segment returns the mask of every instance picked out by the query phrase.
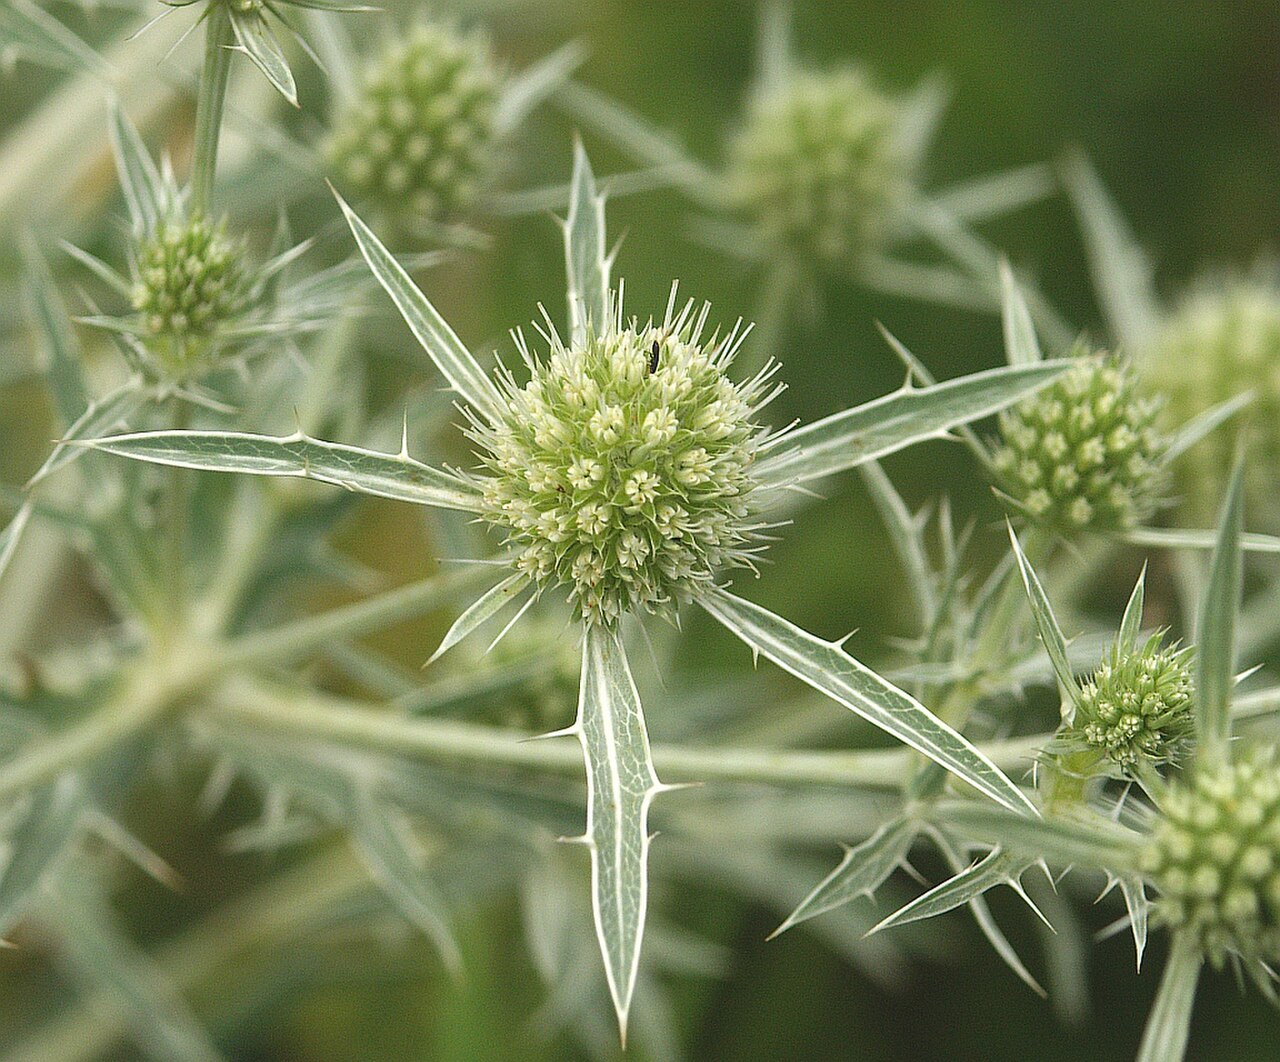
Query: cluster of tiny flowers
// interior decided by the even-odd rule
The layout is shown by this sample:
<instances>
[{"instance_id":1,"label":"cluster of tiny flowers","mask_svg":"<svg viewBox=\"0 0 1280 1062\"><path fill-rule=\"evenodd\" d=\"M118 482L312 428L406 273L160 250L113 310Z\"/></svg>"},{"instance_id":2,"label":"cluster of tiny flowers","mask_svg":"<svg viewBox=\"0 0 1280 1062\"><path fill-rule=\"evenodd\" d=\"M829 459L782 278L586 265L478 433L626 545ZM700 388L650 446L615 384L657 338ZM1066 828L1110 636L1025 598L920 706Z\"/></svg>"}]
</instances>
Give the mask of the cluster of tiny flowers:
<instances>
[{"instance_id":1,"label":"cluster of tiny flowers","mask_svg":"<svg viewBox=\"0 0 1280 1062\"><path fill-rule=\"evenodd\" d=\"M1082 739L1085 746L1103 753L1113 764L1128 774L1143 764L1157 766L1176 761L1191 736L1192 726L1190 648L1160 647L1160 634L1153 635L1140 650L1114 654L1081 686L1070 733Z\"/></svg>"},{"instance_id":2,"label":"cluster of tiny flowers","mask_svg":"<svg viewBox=\"0 0 1280 1062\"><path fill-rule=\"evenodd\" d=\"M532 379L522 387L504 372L501 382L507 409L498 424L473 423L472 438L480 445L486 474L480 477L488 520L504 531L517 568L542 589L563 585L587 622L610 624L636 608L661 613L709 586L720 568L748 563L760 544L759 525L753 523L751 464L764 437L752 416L773 395L771 366L739 386L724 375L742 338L739 332L701 342L707 307L695 317L690 306L662 326L614 323L568 348L551 331L551 353L539 361L520 343Z\"/></svg>"},{"instance_id":3,"label":"cluster of tiny flowers","mask_svg":"<svg viewBox=\"0 0 1280 1062\"><path fill-rule=\"evenodd\" d=\"M1275 524L1278 518L1276 469L1280 466L1280 292L1260 282L1237 281L1228 285L1201 289L1187 299L1165 325L1157 342L1144 353L1143 376L1166 396L1169 423L1184 423L1216 404L1246 392L1254 394L1250 409L1250 458L1246 470L1249 510ZM1220 431L1201 441L1179 460L1179 488L1191 504L1192 514L1197 520L1209 519L1218 504L1222 468L1230 464L1234 432Z\"/></svg>"},{"instance_id":4,"label":"cluster of tiny flowers","mask_svg":"<svg viewBox=\"0 0 1280 1062\"><path fill-rule=\"evenodd\" d=\"M752 105L745 125L732 145L730 176L734 197L772 243L834 265L854 261L883 242L911 181L910 164L899 143L900 106L877 90L856 68L798 75L782 88L759 97Z\"/></svg>"},{"instance_id":5,"label":"cluster of tiny flowers","mask_svg":"<svg viewBox=\"0 0 1280 1062\"><path fill-rule=\"evenodd\" d=\"M1163 437L1155 425L1159 404L1139 396L1133 373L1122 363L1098 357L1080 357L1071 369L1049 386L1000 415L1000 436L992 461L1002 490L1035 522L1066 531L1126 529L1151 513L1162 486Z\"/></svg>"},{"instance_id":6,"label":"cluster of tiny flowers","mask_svg":"<svg viewBox=\"0 0 1280 1062\"><path fill-rule=\"evenodd\" d=\"M1270 962L1280 960L1280 770L1274 749L1257 750L1237 763L1197 770L1193 780L1170 789L1162 800L1161 814L1143 859L1143 869L1160 893L1157 909L1160 919L1174 929L1195 933L1205 954L1217 965L1229 954Z\"/></svg>"},{"instance_id":7,"label":"cluster of tiny flowers","mask_svg":"<svg viewBox=\"0 0 1280 1062\"><path fill-rule=\"evenodd\" d=\"M381 55L368 69L360 92L338 117L328 145L328 154L339 181L357 193L370 197L395 214L430 220L452 216L469 209L491 169L499 79L483 38L461 36L446 27L418 25Z\"/></svg>"},{"instance_id":8,"label":"cluster of tiny flowers","mask_svg":"<svg viewBox=\"0 0 1280 1062\"><path fill-rule=\"evenodd\" d=\"M145 335L152 340L148 345L172 371L183 368L200 354L209 338L244 309L247 297L241 247L229 240L224 227L199 216L188 220L161 221L152 233L139 243L136 253L136 280L132 294L132 305L140 315Z\"/></svg>"}]
</instances>

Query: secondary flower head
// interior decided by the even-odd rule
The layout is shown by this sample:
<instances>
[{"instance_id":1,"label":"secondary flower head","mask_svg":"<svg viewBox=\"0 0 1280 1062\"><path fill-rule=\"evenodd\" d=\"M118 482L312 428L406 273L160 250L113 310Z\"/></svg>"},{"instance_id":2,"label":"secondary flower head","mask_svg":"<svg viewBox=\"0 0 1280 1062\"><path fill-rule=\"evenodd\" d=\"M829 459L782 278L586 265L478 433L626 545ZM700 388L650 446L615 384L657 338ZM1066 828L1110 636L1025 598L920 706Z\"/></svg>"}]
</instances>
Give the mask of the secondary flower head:
<instances>
[{"instance_id":1,"label":"secondary flower head","mask_svg":"<svg viewBox=\"0 0 1280 1062\"><path fill-rule=\"evenodd\" d=\"M912 164L900 141L900 104L880 92L859 69L845 68L829 72L796 74L780 88L757 96L731 149L730 181L736 199L771 243L800 254L811 255L828 264L847 263L876 248L885 239L912 179Z\"/></svg>"},{"instance_id":2,"label":"secondary flower head","mask_svg":"<svg viewBox=\"0 0 1280 1062\"><path fill-rule=\"evenodd\" d=\"M1220 402L1252 391L1250 453L1246 476L1251 511L1275 519L1277 515L1275 469L1280 466L1280 291L1259 281L1238 281L1201 288L1188 297L1165 325L1156 342L1143 355L1144 376L1168 398L1167 412L1170 423L1184 423ZM1203 520L1215 510L1222 469L1230 464L1233 432L1217 432L1202 441L1179 462L1179 486Z\"/></svg>"},{"instance_id":3,"label":"secondary flower head","mask_svg":"<svg viewBox=\"0 0 1280 1062\"><path fill-rule=\"evenodd\" d=\"M1072 369L1042 391L1000 414L999 442L992 459L1000 487L1033 521L1064 531L1126 529L1150 514L1159 500L1164 439L1155 426L1159 404L1138 394L1136 377L1126 364L1113 358L1079 356Z\"/></svg>"},{"instance_id":4,"label":"secondary flower head","mask_svg":"<svg viewBox=\"0 0 1280 1062\"><path fill-rule=\"evenodd\" d=\"M391 213L438 221L468 209L491 172L499 80L485 40L477 35L463 36L444 26L418 24L372 63L356 96L338 116L327 150L339 182L379 203Z\"/></svg>"},{"instance_id":5,"label":"secondary flower head","mask_svg":"<svg viewBox=\"0 0 1280 1062\"><path fill-rule=\"evenodd\" d=\"M1161 812L1144 858L1144 870L1159 891L1157 914L1169 927L1194 933L1206 955L1217 965L1228 955L1266 962L1280 961L1280 769L1274 748L1258 749L1238 762L1197 770L1192 780L1169 789L1161 803Z\"/></svg>"},{"instance_id":6,"label":"secondary flower head","mask_svg":"<svg viewBox=\"0 0 1280 1062\"><path fill-rule=\"evenodd\" d=\"M485 516L504 533L518 569L542 588L564 586L586 620L609 625L631 610L664 611L712 584L718 570L747 563L763 543L753 509L751 465L765 434L754 421L754 413L777 392L771 365L745 384L735 384L726 374L744 333L738 329L703 339L708 307L695 314L691 302L677 314L670 308L663 324L614 321L568 348L549 327L550 356L539 360L519 341L531 378L522 386L507 372L500 380L507 409L495 426L474 421L471 434L482 450Z\"/></svg>"},{"instance_id":7,"label":"secondary flower head","mask_svg":"<svg viewBox=\"0 0 1280 1062\"><path fill-rule=\"evenodd\" d=\"M130 301L141 318L143 343L171 375L181 377L197 363L213 335L248 306L248 290L242 260L242 247L227 237L224 225L199 216L188 218L178 215L158 222L136 245L136 276Z\"/></svg>"},{"instance_id":8,"label":"secondary flower head","mask_svg":"<svg viewBox=\"0 0 1280 1062\"><path fill-rule=\"evenodd\" d=\"M1132 773L1141 765L1158 766L1176 761L1191 737L1192 727L1190 648L1161 647L1161 636L1157 632L1141 648L1128 652L1114 652L1081 687L1068 737L1100 752L1124 773Z\"/></svg>"}]
</instances>

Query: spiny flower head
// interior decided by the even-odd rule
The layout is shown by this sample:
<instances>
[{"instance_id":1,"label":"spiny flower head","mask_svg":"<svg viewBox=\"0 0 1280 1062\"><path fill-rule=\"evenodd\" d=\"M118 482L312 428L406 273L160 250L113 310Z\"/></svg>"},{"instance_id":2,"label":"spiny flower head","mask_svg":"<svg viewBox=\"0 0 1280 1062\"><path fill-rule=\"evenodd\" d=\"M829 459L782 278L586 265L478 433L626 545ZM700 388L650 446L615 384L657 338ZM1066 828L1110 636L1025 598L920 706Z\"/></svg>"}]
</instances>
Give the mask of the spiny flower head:
<instances>
[{"instance_id":1,"label":"spiny flower head","mask_svg":"<svg viewBox=\"0 0 1280 1062\"><path fill-rule=\"evenodd\" d=\"M912 165L899 139L900 104L883 94L855 67L826 72L797 74L783 87L757 96L731 149L730 180L735 199L753 218L767 240L790 251L814 256L828 264L847 263L874 249L884 240L912 180Z\"/></svg>"},{"instance_id":2,"label":"spiny flower head","mask_svg":"<svg viewBox=\"0 0 1280 1062\"><path fill-rule=\"evenodd\" d=\"M1256 749L1238 762L1198 769L1189 781L1170 788L1161 801L1160 815L1143 859L1143 868L1159 892L1157 916L1173 929L1195 933L1205 954L1217 965L1229 954L1270 963L1280 960L1280 769L1274 748Z\"/></svg>"},{"instance_id":3,"label":"spiny flower head","mask_svg":"<svg viewBox=\"0 0 1280 1062\"><path fill-rule=\"evenodd\" d=\"M531 377L522 387L506 372L499 381L506 401L505 415L495 426L474 421L471 436L480 446L485 475L480 477L487 518L505 534L517 568L541 588L568 586L570 600L589 622L609 624L636 608L663 613L710 585L722 567L747 564L761 546L760 525L753 520L751 464L765 436L752 417L781 388L770 384L772 365L745 384L736 384L725 375L745 332L702 338L709 307L695 315L690 302L677 315L671 306L663 325L624 323L620 313L602 330L589 329L585 340L566 347L550 326L545 333L552 349L545 360L536 359L516 336Z\"/></svg>"},{"instance_id":4,"label":"spiny flower head","mask_svg":"<svg viewBox=\"0 0 1280 1062\"><path fill-rule=\"evenodd\" d=\"M1161 635L1157 632L1140 648L1127 652L1113 651L1098 670L1082 685L1068 737L1100 752L1123 772L1131 774L1141 765L1158 766L1176 761L1191 737L1192 727L1190 648L1161 647Z\"/></svg>"},{"instance_id":5,"label":"spiny flower head","mask_svg":"<svg viewBox=\"0 0 1280 1062\"><path fill-rule=\"evenodd\" d=\"M1134 372L1123 362L1103 357L1086 357L1078 350L1076 364L1053 383L1000 415L999 443L992 459L1001 489L1034 521L1062 531L1126 529L1152 512L1159 498L1164 438L1155 426L1159 403L1139 396Z\"/></svg>"},{"instance_id":6,"label":"spiny flower head","mask_svg":"<svg viewBox=\"0 0 1280 1062\"><path fill-rule=\"evenodd\" d=\"M139 241L136 251L136 277L130 301L141 318L146 345L170 373L182 375L198 361L211 337L247 308L248 291L242 258L243 248L226 236L225 225L197 216L189 219L177 217L161 221Z\"/></svg>"},{"instance_id":7,"label":"spiny flower head","mask_svg":"<svg viewBox=\"0 0 1280 1062\"><path fill-rule=\"evenodd\" d=\"M499 79L484 38L476 35L463 36L444 26L418 24L393 44L369 66L359 93L338 117L328 145L328 154L340 183L383 204L391 213L431 220L452 216L471 207L492 166Z\"/></svg>"},{"instance_id":8,"label":"spiny flower head","mask_svg":"<svg viewBox=\"0 0 1280 1062\"><path fill-rule=\"evenodd\" d=\"M1184 423L1218 403L1252 391L1250 451L1246 480L1251 510L1273 519L1277 516L1275 468L1280 467L1280 291L1259 281L1239 280L1199 289L1187 298L1165 325L1155 343L1144 353L1143 368L1146 379L1167 396L1167 417L1170 423ZM1220 431L1201 441L1179 461L1179 487L1203 520L1216 509L1221 470L1231 463L1232 432Z\"/></svg>"}]
</instances>

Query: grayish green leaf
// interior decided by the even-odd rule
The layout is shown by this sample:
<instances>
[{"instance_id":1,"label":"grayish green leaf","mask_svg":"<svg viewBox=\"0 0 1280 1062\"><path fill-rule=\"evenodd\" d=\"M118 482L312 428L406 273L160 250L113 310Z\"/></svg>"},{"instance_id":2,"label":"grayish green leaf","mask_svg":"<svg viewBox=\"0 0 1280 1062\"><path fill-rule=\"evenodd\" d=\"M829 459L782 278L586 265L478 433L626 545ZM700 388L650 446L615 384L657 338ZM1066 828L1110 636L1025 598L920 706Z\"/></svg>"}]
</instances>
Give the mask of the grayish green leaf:
<instances>
[{"instance_id":1,"label":"grayish green leaf","mask_svg":"<svg viewBox=\"0 0 1280 1062\"><path fill-rule=\"evenodd\" d=\"M1162 462L1167 463L1171 462L1222 424L1252 403L1254 395L1250 392L1245 392L1216 404L1188 421L1169 438L1162 453Z\"/></svg>"},{"instance_id":2,"label":"grayish green leaf","mask_svg":"<svg viewBox=\"0 0 1280 1062\"><path fill-rule=\"evenodd\" d=\"M529 113L565 82L586 58L586 49L580 42L571 41L510 78L502 90L495 112L494 123L499 135L508 135L516 130Z\"/></svg>"},{"instance_id":3,"label":"grayish green leaf","mask_svg":"<svg viewBox=\"0 0 1280 1062\"><path fill-rule=\"evenodd\" d=\"M108 130L119 180L135 233L149 233L170 206L162 178L136 128L124 113L118 101L113 98L110 104Z\"/></svg>"},{"instance_id":4,"label":"grayish green leaf","mask_svg":"<svg viewBox=\"0 0 1280 1062\"><path fill-rule=\"evenodd\" d=\"M39 787L28 795L26 807L16 825L7 836L8 856L0 873L0 937L6 935L24 914L36 892L58 866L76 838L85 804L79 780L74 774L66 774L53 783Z\"/></svg>"},{"instance_id":5,"label":"grayish green leaf","mask_svg":"<svg viewBox=\"0 0 1280 1062\"><path fill-rule=\"evenodd\" d=\"M640 701L617 631L592 624L586 628L578 717L575 726L587 765L587 829L582 839L591 852L593 913L624 1046L630 1005L636 982L647 907L648 811L653 798L662 788L654 769Z\"/></svg>"},{"instance_id":6,"label":"grayish green leaf","mask_svg":"<svg viewBox=\"0 0 1280 1062\"><path fill-rule=\"evenodd\" d=\"M1120 873L1135 867L1139 852L1145 843L1143 835L1097 815L1081 813L1078 817L1032 818L974 801L949 801L935 805L935 821L957 827L975 839L996 845L1008 851L1067 865L1076 864Z\"/></svg>"},{"instance_id":7,"label":"grayish green leaf","mask_svg":"<svg viewBox=\"0 0 1280 1062\"><path fill-rule=\"evenodd\" d=\"M515 600L528 584L528 578L522 573L516 573L508 576L483 594L457 618L446 633L439 646L428 662L432 663L449 649L503 610Z\"/></svg>"},{"instance_id":8,"label":"grayish green leaf","mask_svg":"<svg viewBox=\"0 0 1280 1062\"><path fill-rule=\"evenodd\" d=\"M935 200L942 209L962 222L970 224L1003 215L1056 194L1057 184L1051 169L1043 164L1031 164L1013 169L979 177L951 186L935 195Z\"/></svg>"},{"instance_id":9,"label":"grayish green leaf","mask_svg":"<svg viewBox=\"0 0 1280 1062\"><path fill-rule=\"evenodd\" d=\"M1000 262L1000 273L1002 289L1002 322L1006 359L1010 365L1036 364L1044 359L1036 335L1030 312L1023 297L1008 261L1002 258Z\"/></svg>"},{"instance_id":10,"label":"grayish green leaf","mask_svg":"<svg viewBox=\"0 0 1280 1062\"><path fill-rule=\"evenodd\" d=\"M1147 941L1150 905L1141 875L1121 875L1118 880L1128 913L1134 942L1137 968L1140 972Z\"/></svg>"},{"instance_id":11,"label":"grayish green leaf","mask_svg":"<svg viewBox=\"0 0 1280 1062\"><path fill-rule=\"evenodd\" d=\"M580 140L574 146L574 167L571 185L569 211L563 227L568 288L567 293L572 342L576 345L583 343L591 329L600 334L608 329L610 316L610 262L606 245L604 197L598 193L589 160Z\"/></svg>"},{"instance_id":12,"label":"grayish green leaf","mask_svg":"<svg viewBox=\"0 0 1280 1062\"><path fill-rule=\"evenodd\" d=\"M901 496L878 462L868 461L858 467L860 473L889 533L890 543L902 563L921 626L926 627L931 621L937 606L937 598L932 571L921 533L921 523L912 516Z\"/></svg>"},{"instance_id":13,"label":"grayish green leaf","mask_svg":"<svg viewBox=\"0 0 1280 1062\"><path fill-rule=\"evenodd\" d=\"M1140 527L1123 533L1120 537L1132 544L1151 548L1213 550L1218 542L1218 531L1201 529ZM1240 547L1244 552L1264 554L1280 553L1280 537L1259 533L1242 532L1239 537Z\"/></svg>"},{"instance_id":14,"label":"grayish green leaf","mask_svg":"<svg viewBox=\"0 0 1280 1062\"><path fill-rule=\"evenodd\" d=\"M145 403L159 397L160 389L153 385L147 385L140 376L133 376L106 395L96 400L67 428L55 449L29 482L28 488L32 488L51 473L75 460L85 452L78 444L122 424L128 417Z\"/></svg>"},{"instance_id":15,"label":"grayish green leaf","mask_svg":"<svg viewBox=\"0 0 1280 1062\"><path fill-rule=\"evenodd\" d=\"M970 903L995 886L1014 883L1030 863L1026 857L1005 852L996 847L981 860L913 900L885 918L874 927L873 932L940 915Z\"/></svg>"},{"instance_id":16,"label":"grayish green leaf","mask_svg":"<svg viewBox=\"0 0 1280 1062\"><path fill-rule=\"evenodd\" d=\"M902 862L918 832L918 825L910 819L898 819L880 827L872 836L855 847L848 848L842 861L795 909L771 935L770 940L797 924L841 906L860 897L869 897Z\"/></svg>"},{"instance_id":17,"label":"grayish green leaf","mask_svg":"<svg viewBox=\"0 0 1280 1062\"><path fill-rule=\"evenodd\" d=\"M1007 528L1013 551L1040 638L1050 660L1059 684L1073 703L1080 698L1080 689L1072 670L1068 656L1067 645L1042 585L1024 553L1012 525L1007 522Z\"/></svg>"},{"instance_id":18,"label":"grayish green leaf","mask_svg":"<svg viewBox=\"0 0 1280 1062\"><path fill-rule=\"evenodd\" d=\"M276 89L294 106L298 106L296 83L279 43L262 14L257 11L245 11L233 6L229 9L237 46L262 72Z\"/></svg>"},{"instance_id":19,"label":"grayish green leaf","mask_svg":"<svg viewBox=\"0 0 1280 1062\"><path fill-rule=\"evenodd\" d=\"M1230 732L1230 700L1235 683L1236 651L1235 627L1242 596L1243 564L1241 541L1243 498L1242 484L1243 464L1237 459L1228 487L1196 632L1195 695L1197 759L1215 761L1225 756Z\"/></svg>"},{"instance_id":20,"label":"grayish green leaf","mask_svg":"<svg viewBox=\"0 0 1280 1062\"><path fill-rule=\"evenodd\" d=\"M757 467L758 480L767 487L778 487L806 482L851 468L925 440L945 437L952 429L995 413L1052 381L1070 366L1066 361L995 368L923 388L906 387L874 401L846 410L781 436Z\"/></svg>"},{"instance_id":21,"label":"grayish green leaf","mask_svg":"<svg viewBox=\"0 0 1280 1062\"><path fill-rule=\"evenodd\" d=\"M31 239L23 241L23 256L31 306L48 358L46 374L49 380L51 393L63 424L70 425L78 419L89 404L88 395L83 377L81 355L73 333L68 315L44 256Z\"/></svg>"},{"instance_id":22,"label":"grayish green leaf","mask_svg":"<svg viewBox=\"0 0 1280 1062\"><path fill-rule=\"evenodd\" d=\"M103 78L109 78L112 72L108 64L83 40L31 0L8 0L0 9L0 68L8 68L19 58L53 67L75 71L83 69Z\"/></svg>"},{"instance_id":23,"label":"grayish green leaf","mask_svg":"<svg viewBox=\"0 0 1280 1062\"><path fill-rule=\"evenodd\" d=\"M1137 648L1142 625L1142 619L1144 608L1146 565L1144 564L1125 609L1117 638L1117 644L1122 653L1128 653Z\"/></svg>"},{"instance_id":24,"label":"grayish green leaf","mask_svg":"<svg viewBox=\"0 0 1280 1062\"><path fill-rule=\"evenodd\" d=\"M492 421L501 418L503 406L497 388L454 332L414 283L396 260L368 227L335 191L335 196L353 233L359 248L375 277L393 301L421 346L455 391L469 404Z\"/></svg>"},{"instance_id":25,"label":"grayish green leaf","mask_svg":"<svg viewBox=\"0 0 1280 1062\"><path fill-rule=\"evenodd\" d=\"M698 599L705 609L756 652L760 653L791 674L933 760L1004 807L1022 814L1037 814L1030 800L992 761L920 703L844 652L838 644L823 641L767 610L722 590L715 590Z\"/></svg>"},{"instance_id":26,"label":"grayish green leaf","mask_svg":"<svg viewBox=\"0 0 1280 1062\"><path fill-rule=\"evenodd\" d=\"M1181 1062L1185 1055L1196 988L1203 959L1193 936L1187 932L1174 935L1172 946L1155 1000L1146 1025L1136 1062Z\"/></svg>"},{"instance_id":27,"label":"grayish green leaf","mask_svg":"<svg viewBox=\"0 0 1280 1062\"><path fill-rule=\"evenodd\" d=\"M481 508L480 494L459 478L421 463L405 454L387 454L296 435L277 437L236 432L196 431L153 431L106 437L87 441L83 445L101 451L151 463L209 471L311 479L369 495L475 513Z\"/></svg>"}]
</instances>

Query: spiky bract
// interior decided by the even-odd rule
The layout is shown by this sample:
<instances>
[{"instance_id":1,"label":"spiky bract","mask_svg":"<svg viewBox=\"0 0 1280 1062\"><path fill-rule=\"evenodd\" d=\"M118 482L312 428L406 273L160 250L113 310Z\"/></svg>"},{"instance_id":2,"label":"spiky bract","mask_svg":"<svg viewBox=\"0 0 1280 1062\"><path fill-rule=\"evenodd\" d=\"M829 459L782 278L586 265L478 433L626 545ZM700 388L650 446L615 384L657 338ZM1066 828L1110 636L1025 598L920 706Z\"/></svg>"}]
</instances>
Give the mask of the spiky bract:
<instances>
[{"instance_id":1,"label":"spiky bract","mask_svg":"<svg viewBox=\"0 0 1280 1062\"><path fill-rule=\"evenodd\" d=\"M1055 382L1001 414L999 443L992 460L1001 488L1032 521L1065 532L1129 529L1152 512L1161 497L1164 438L1154 425L1160 405L1139 395L1135 375L1125 363L1113 358L1080 356L1075 365Z\"/></svg>"},{"instance_id":2,"label":"spiky bract","mask_svg":"<svg viewBox=\"0 0 1280 1062\"><path fill-rule=\"evenodd\" d=\"M418 24L391 45L370 65L358 94L338 116L327 149L339 182L354 192L373 199L390 214L430 221L453 217L471 207L491 171L495 134L494 120L499 81L486 40L478 35L463 36L445 26Z\"/></svg>"},{"instance_id":3,"label":"spiky bract","mask_svg":"<svg viewBox=\"0 0 1280 1062\"><path fill-rule=\"evenodd\" d=\"M851 263L884 242L912 181L912 167L899 139L900 105L879 91L856 67L827 72L797 74L782 87L756 97L731 150L730 181L736 202L751 216L767 241L799 255L814 255L827 265Z\"/></svg>"},{"instance_id":4,"label":"spiky bract","mask_svg":"<svg viewBox=\"0 0 1280 1062\"><path fill-rule=\"evenodd\" d=\"M624 322L619 314L605 329L567 347L549 326L550 355L540 361L519 341L531 378L523 387L507 372L500 379L507 410L498 424L474 423L471 437L480 445L485 474L480 478L488 519L504 531L517 568L542 588L567 586L571 600L588 622L610 624L633 610L664 612L709 586L720 569L748 563L762 543L753 508L751 466L765 435L752 418L776 391L769 366L746 384L734 384L726 374L744 333L736 328L725 336L702 337L709 307L694 315L691 302L677 315L670 307L664 324Z\"/></svg>"}]
</instances>

